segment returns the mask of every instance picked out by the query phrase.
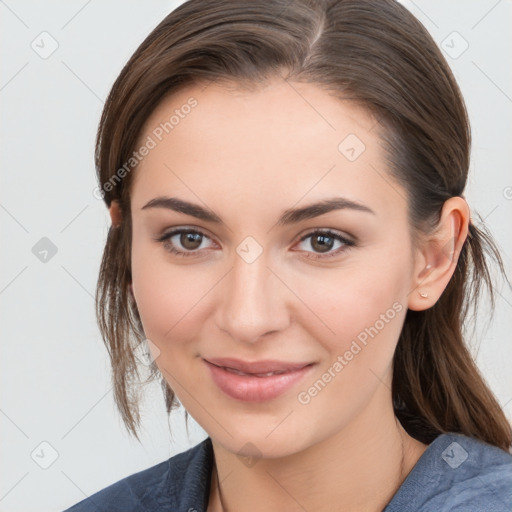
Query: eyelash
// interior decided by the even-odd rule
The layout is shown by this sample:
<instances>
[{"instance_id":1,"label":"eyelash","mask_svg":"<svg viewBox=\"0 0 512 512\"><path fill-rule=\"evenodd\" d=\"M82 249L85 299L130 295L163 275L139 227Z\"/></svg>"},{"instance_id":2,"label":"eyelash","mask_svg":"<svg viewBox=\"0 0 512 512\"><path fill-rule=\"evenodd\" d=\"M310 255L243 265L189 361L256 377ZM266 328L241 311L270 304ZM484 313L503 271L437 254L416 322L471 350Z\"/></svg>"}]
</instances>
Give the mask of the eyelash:
<instances>
[{"instance_id":1,"label":"eyelash","mask_svg":"<svg viewBox=\"0 0 512 512\"><path fill-rule=\"evenodd\" d=\"M313 259L318 260L333 257L357 245L354 241L350 240L331 230L327 229L323 230L317 229L308 233L299 239L298 242L302 242L308 238L320 235L333 238L343 244L343 246L332 252L324 254L316 253L321 255L311 256L306 256L307 259ZM170 239L175 235L184 233L191 234L196 234L209 239L211 238L200 230L179 228L164 234L161 236L156 238L155 241L162 243L164 247L168 252L177 256L188 257L193 257L197 256L199 250L189 251L179 251L170 243Z\"/></svg>"}]
</instances>

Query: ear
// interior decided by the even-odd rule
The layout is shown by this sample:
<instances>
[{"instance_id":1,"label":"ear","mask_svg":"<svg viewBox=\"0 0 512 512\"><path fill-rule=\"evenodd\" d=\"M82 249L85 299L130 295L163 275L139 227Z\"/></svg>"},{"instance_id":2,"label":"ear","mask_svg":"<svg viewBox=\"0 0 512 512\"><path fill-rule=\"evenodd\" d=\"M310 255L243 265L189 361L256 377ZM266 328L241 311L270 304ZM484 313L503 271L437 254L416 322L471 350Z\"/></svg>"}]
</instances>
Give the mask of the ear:
<instances>
[{"instance_id":1,"label":"ear","mask_svg":"<svg viewBox=\"0 0 512 512\"><path fill-rule=\"evenodd\" d=\"M109 208L110 217L111 217L112 224L114 227L118 227L121 225L122 221L122 214L119 202L117 200L113 200Z\"/></svg>"},{"instance_id":2,"label":"ear","mask_svg":"<svg viewBox=\"0 0 512 512\"><path fill-rule=\"evenodd\" d=\"M408 306L410 310L421 311L432 307L440 297L448 284L455 270L461 249L467 237L470 218L470 211L465 199L457 196L449 199L444 203L439 222L433 232L424 236L416 250L416 254L412 286L412 290L409 295Z\"/></svg>"}]
</instances>

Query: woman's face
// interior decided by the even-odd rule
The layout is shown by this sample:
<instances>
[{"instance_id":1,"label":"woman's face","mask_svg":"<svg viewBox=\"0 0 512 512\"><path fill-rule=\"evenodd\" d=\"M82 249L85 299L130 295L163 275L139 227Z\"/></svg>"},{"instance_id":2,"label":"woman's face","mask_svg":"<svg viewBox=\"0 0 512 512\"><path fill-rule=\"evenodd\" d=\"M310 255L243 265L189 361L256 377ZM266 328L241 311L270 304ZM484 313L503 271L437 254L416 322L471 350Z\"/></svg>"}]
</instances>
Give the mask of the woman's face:
<instances>
[{"instance_id":1,"label":"woman's face","mask_svg":"<svg viewBox=\"0 0 512 512\"><path fill-rule=\"evenodd\" d=\"M374 429L384 411L389 411L393 354L404 319L413 282L415 254L410 237L405 191L388 174L375 120L351 103L338 100L319 87L275 80L260 90L247 92L229 90L217 84L190 87L162 102L147 121L138 143L140 160L132 185L131 211L133 224L132 261L133 291L146 336L152 343L157 365L183 405L212 438L231 451L273 457L292 454L354 427ZM331 202L332 208L311 205ZM221 366L238 369L239 375ZM262 365L242 365L263 361Z\"/></svg>"}]
</instances>

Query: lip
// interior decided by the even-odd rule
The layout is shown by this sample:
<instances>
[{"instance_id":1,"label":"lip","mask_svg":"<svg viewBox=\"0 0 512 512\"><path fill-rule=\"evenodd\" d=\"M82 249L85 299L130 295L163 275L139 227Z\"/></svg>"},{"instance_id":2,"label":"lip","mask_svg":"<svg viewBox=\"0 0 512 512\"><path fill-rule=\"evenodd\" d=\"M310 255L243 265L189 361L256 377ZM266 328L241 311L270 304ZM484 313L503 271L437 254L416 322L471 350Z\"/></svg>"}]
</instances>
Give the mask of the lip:
<instances>
[{"instance_id":1,"label":"lip","mask_svg":"<svg viewBox=\"0 0 512 512\"><path fill-rule=\"evenodd\" d=\"M315 363L307 362L295 363L273 360L266 360L251 362L230 358L212 358L203 360L209 369L214 383L225 393L232 398L250 402L261 402L273 399L287 391L305 377L311 370ZM266 376L260 375L273 372L280 372L274 375ZM242 372L247 375L242 375L234 372Z\"/></svg>"}]
</instances>

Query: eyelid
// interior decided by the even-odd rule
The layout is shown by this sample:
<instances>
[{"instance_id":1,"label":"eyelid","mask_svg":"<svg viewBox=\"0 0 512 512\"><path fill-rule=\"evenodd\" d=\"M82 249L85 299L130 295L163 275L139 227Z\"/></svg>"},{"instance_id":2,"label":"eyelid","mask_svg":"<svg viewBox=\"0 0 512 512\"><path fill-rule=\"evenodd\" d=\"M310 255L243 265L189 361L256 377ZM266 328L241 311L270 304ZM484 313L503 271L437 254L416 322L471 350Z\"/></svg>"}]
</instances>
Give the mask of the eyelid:
<instances>
[{"instance_id":1,"label":"eyelid","mask_svg":"<svg viewBox=\"0 0 512 512\"><path fill-rule=\"evenodd\" d=\"M323 262L331 261L330 259L340 257L352 248L357 246L356 240L350 235L347 236L343 233L330 228L314 228L307 233L300 236L295 245L315 235L321 235L333 238L341 244L341 246L335 250L330 250L324 253L311 251L306 251L296 250L296 252L305 253L301 255L301 259Z\"/></svg>"},{"instance_id":2,"label":"eyelid","mask_svg":"<svg viewBox=\"0 0 512 512\"><path fill-rule=\"evenodd\" d=\"M348 243L356 244L356 238L351 235L347 233L343 232L330 228L313 228L305 234L300 235L297 241L302 241L306 238L315 234L330 234L334 236L338 237Z\"/></svg>"},{"instance_id":3,"label":"eyelid","mask_svg":"<svg viewBox=\"0 0 512 512\"><path fill-rule=\"evenodd\" d=\"M161 241L181 232L191 232L200 234L212 240L214 238L204 229L196 226L190 225L179 225L181 226L176 226L172 228L165 229L162 233L154 238L155 241Z\"/></svg>"},{"instance_id":4,"label":"eyelid","mask_svg":"<svg viewBox=\"0 0 512 512\"><path fill-rule=\"evenodd\" d=\"M206 231L200 228L193 226L178 226L164 231L161 235L154 237L153 240L157 242L164 243L168 242L170 238L178 234L185 232L189 233L198 234L210 240L218 246L213 237L209 235ZM191 254L198 251L185 251Z\"/></svg>"}]
</instances>

